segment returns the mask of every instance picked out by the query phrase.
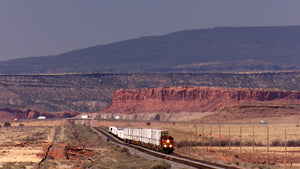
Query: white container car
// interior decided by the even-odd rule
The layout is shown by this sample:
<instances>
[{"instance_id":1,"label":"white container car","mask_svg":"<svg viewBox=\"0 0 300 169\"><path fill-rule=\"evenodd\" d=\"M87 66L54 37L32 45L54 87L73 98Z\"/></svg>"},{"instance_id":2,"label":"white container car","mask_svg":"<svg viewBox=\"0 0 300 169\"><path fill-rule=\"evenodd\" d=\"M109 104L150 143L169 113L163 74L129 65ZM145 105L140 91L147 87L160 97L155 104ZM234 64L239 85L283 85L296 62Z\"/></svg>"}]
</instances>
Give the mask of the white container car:
<instances>
[{"instance_id":1,"label":"white container car","mask_svg":"<svg viewBox=\"0 0 300 169\"><path fill-rule=\"evenodd\" d=\"M109 127L109 131L125 142L137 144L152 148L169 152L173 152L173 139L169 134L168 136L169 132L165 130L153 129L133 128L125 128L123 129L112 126L113 127Z\"/></svg>"},{"instance_id":2,"label":"white container car","mask_svg":"<svg viewBox=\"0 0 300 169\"><path fill-rule=\"evenodd\" d=\"M122 129L114 126L110 126L109 128L109 132L110 132L115 135L118 136L119 130L123 130Z\"/></svg>"}]
</instances>

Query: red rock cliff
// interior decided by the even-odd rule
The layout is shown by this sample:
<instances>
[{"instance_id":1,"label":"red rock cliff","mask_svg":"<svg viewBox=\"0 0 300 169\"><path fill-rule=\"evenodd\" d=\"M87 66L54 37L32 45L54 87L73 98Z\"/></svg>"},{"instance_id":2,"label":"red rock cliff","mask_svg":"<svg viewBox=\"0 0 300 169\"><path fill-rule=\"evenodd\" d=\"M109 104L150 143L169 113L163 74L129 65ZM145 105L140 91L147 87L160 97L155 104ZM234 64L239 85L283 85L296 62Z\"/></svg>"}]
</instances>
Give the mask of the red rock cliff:
<instances>
[{"instance_id":1,"label":"red rock cliff","mask_svg":"<svg viewBox=\"0 0 300 169\"><path fill-rule=\"evenodd\" d=\"M181 112L195 112L214 111L225 105L234 104L241 102L274 102L293 103L300 104L300 91L271 90L236 88L225 88L203 87L160 87L162 88L150 89L122 89L114 92L113 97L112 104L102 112L124 113L155 112L168 112L172 113Z\"/></svg>"}]
</instances>

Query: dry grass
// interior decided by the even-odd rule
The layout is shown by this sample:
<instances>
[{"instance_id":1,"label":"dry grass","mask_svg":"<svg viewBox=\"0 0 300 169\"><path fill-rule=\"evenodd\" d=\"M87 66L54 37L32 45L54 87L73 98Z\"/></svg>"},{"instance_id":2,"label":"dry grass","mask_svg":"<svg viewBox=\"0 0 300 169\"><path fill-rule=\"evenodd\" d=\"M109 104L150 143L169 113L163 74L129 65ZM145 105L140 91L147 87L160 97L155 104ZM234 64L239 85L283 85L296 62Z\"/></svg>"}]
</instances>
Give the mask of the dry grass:
<instances>
[{"instance_id":1,"label":"dry grass","mask_svg":"<svg viewBox=\"0 0 300 169\"><path fill-rule=\"evenodd\" d=\"M230 165L235 165L246 168L256 167L257 168L267 168L271 166L275 168L286 165L291 168L296 167L300 167L300 146L287 147L285 152L284 142L286 137L286 143L298 143L300 139L298 132L300 128L296 117L290 121L286 119L280 123L277 121L273 121L268 124L260 124L258 119L255 123L245 123L241 124L237 123L226 124L192 123L167 122L143 121L138 122L130 121L122 121L112 120L94 121L94 126L102 126L135 127L165 129L173 136L176 144L174 152L179 154L213 162L224 163ZM115 146L93 134L88 127L80 126L70 126L65 123L54 121L50 121L42 127L29 127L30 123L21 122L26 125L22 127L12 122L12 125L17 127L4 128L0 128L1 133L0 138L0 145L3 151L7 151L13 152L13 149L20 152L21 147L13 148L12 147L26 143L27 137L43 135L47 135L47 138L41 137L39 142L50 142L54 139L55 142L53 150L63 150L65 145L84 146L86 154L82 154L73 159L68 159L58 157L54 154L50 155L51 158L46 160L42 167L47 168L96 168L103 166L102 168L121 168L125 166L129 168L148 168L155 164L156 166L165 165L160 161L151 161L138 156L129 154L127 150L123 148ZM30 153L36 157L37 161L7 161L0 164L9 166L28 165L36 164L41 158L35 155L40 152L46 149L35 143L39 141L28 141L32 146L24 146L22 150L26 156L30 157ZM268 153L269 155L269 165L262 164L267 162ZM253 138L255 143L254 152L252 145ZM33 122L33 126L38 126L38 122ZM58 124L63 124L56 127L50 127L50 125L56 126ZM220 139L222 146L218 147ZM269 143L269 152L267 149L267 143ZM240 149L240 142L244 146ZM203 137L205 146L202 146ZM229 137L231 142L229 149ZM269 135L266 133L269 129ZM212 147L209 146L212 141ZM272 145L278 145L273 148ZM3 132L6 136L2 135Z\"/></svg>"},{"instance_id":2,"label":"dry grass","mask_svg":"<svg viewBox=\"0 0 300 169\"><path fill-rule=\"evenodd\" d=\"M47 149L53 140L54 143L48 155L48 157L39 167L39 169L50 168L56 169L79 168L112 168L117 169L130 168L134 169L145 168L170 168L169 164L162 161L149 160L139 156L129 153L128 149L116 146L104 139L99 138L89 127L78 125L79 126L74 126L60 120L49 120L44 121L22 121L20 127L19 123L12 123L12 127L0 127L0 169L15 168L28 168L26 169L37 168L37 165L45 155ZM66 147L70 148L68 159L66 158L65 151ZM73 150L79 150L74 152Z\"/></svg>"},{"instance_id":3,"label":"dry grass","mask_svg":"<svg viewBox=\"0 0 300 169\"><path fill-rule=\"evenodd\" d=\"M151 168L152 165L157 166L155 165L166 166L163 168L168 168L169 164L163 162L150 160L143 158L143 157L132 154L129 153L128 149L114 145L109 142L105 139L98 137L89 127L81 125L69 125L57 127L56 134L54 141L53 148L52 147L48 155L52 158L49 158L43 162L40 168L51 168L55 169L70 168L112 168L117 169L130 168L134 169L147 168ZM61 156L65 151L68 147L68 157L65 156Z\"/></svg>"},{"instance_id":4,"label":"dry grass","mask_svg":"<svg viewBox=\"0 0 300 169\"><path fill-rule=\"evenodd\" d=\"M260 124L260 120L256 120L256 123L244 123L218 124L200 123L160 122L151 122L115 121L107 121L95 122L95 125L126 127L156 128L168 130L169 132L174 138L176 146L175 152L183 155L190 156L203 160L214 161L218 162L222 159L223 163L233 164L238 163L239 166L254 162L258 165L269 162L273 167L278 166L291 165L295 167L300 166L300 135L298 134L300 127L296 119L292 119L289 122L286 118L281 124L277 120L269 124ZM288 146L285 153L285 139ZM269 152L269 160L267 160L267 152ZM252 141L254 141L254 150L253 152ZM219 139L222 146L219 148ZM291 147L294 142L297 146ZM204 139L204 147L201 146ZM240 143L242 143L242 149L240 149ZM269 145L269 151L267 151L267 145ZM231 144L229 149L229 139ZM198 146L196 149L196 141ZM213 147L209 147L211 143ZM252 153L254 157L252 161ZM285 160L285 155L286 153L286 163ZM272 147L273 145L277 147Z\"/></svg>"},{"instance_id":5,"label":"dry grass","mask_svg":"<svg viewBox=\"0 0 300 169\"><path fill-rule=\"evenodd\" d=\"M52 137L51 133L52 127L43 127L45 128L35 127L14 126L12 127L0 127L0 168L26 168L24 167L31 168L36 168L36 164L42 159L37 155L43 153L43 149L42 145L48 141L48 137Z\"/></svg>"}]
</instances>

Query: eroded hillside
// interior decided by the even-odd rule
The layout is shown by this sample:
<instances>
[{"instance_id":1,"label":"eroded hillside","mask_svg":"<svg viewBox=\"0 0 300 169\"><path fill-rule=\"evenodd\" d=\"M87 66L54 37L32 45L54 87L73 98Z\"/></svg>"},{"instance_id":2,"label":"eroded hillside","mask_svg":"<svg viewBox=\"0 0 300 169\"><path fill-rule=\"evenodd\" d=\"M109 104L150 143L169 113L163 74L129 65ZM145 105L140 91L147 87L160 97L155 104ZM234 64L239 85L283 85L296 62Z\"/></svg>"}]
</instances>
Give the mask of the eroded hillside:
<instances>
[{"instance_id":1,"label":"eroded hillside","mask_svg":"<svg viewBox=\"0 0 300 169\"><path fill-rule=\"evenodd\" d=\"M187 73L161 73L139 74L70 74L48 75L0 75L0 107L27 108L43 112L71 111L78 112L94 112L99 111L106 107L112 103L112 93L117 90L122 89L130 89L153 88L168 86L200 86L229 87L236 88L240 87L247 88L273 88L291 90L300 90L300 72L264 72L262 73L199 73L195 74Z\"/></svg>"},{"instance_id":2,"label":"eroded hillside","mask_svg":"<svg viewBox=\"0 0 300 169\"><path fill-rule=\"evenodd\" d=\"M113 104L107 108L104 112L119 113L151 113L155 112L162 113L170 113L193 112L213 112L224 106L247 102L249 103L253 102L278 103L283 103L300 104L300 91L273 90L269 89L260 89L238 88L226 88L204 87L160 87L162 88L150 89L124 89L116 91L113 95Z\"/></svg>"}]
</instances>

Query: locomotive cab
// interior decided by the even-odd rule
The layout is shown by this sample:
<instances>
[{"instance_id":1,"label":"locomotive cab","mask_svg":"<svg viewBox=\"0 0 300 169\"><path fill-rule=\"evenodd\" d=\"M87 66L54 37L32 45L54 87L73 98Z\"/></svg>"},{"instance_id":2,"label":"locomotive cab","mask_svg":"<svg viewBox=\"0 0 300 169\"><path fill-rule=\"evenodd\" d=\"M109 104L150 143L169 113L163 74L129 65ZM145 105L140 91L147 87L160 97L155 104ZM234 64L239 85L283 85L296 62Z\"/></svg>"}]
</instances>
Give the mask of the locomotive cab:
<instances>
[{"instance_id":1,"label":"locomotive cab","mask_svg":"<svg viewBox=\"0 0 300 169\"><path fill-rule=\"evenodd\" d=\"M163 151L168 153L172 153L173 152L173 148L174 144L173 137L169 136L162 136L161 139L161 146Z\"/></svg>"}]
</instances>

